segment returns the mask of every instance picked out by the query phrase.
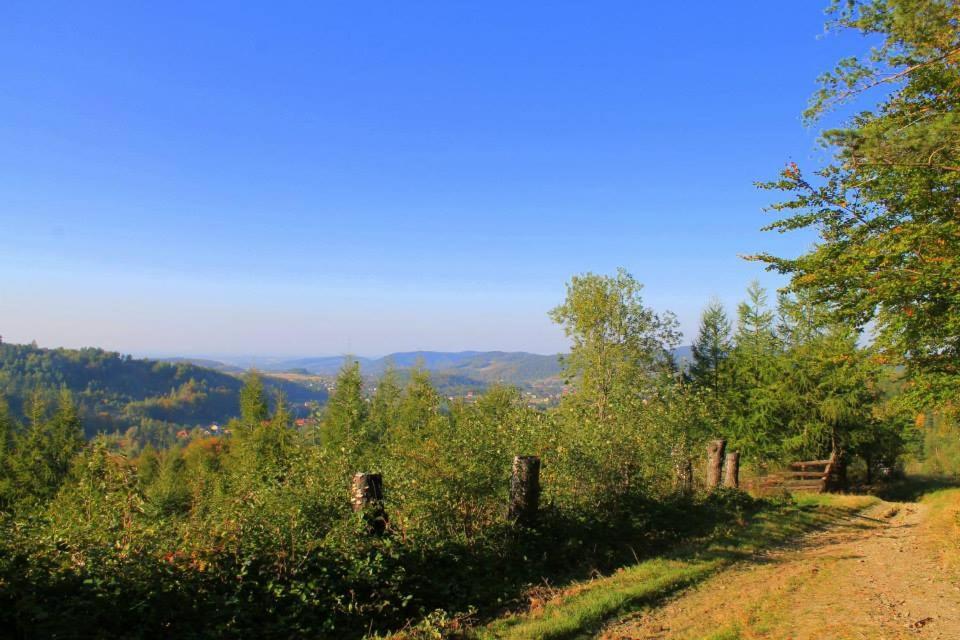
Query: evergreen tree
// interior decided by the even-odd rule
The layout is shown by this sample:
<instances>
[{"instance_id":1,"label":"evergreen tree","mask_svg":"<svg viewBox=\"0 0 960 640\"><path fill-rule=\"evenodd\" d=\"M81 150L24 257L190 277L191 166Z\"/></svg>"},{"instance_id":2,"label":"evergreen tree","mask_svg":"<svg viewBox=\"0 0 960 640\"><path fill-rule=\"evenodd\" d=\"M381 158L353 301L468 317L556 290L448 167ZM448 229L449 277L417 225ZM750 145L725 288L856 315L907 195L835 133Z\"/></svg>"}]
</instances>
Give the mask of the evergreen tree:
<instances>
[{"instance_id":1,"label":"evergreen tree","mask_svg":"<svg viewBox=\"0 0 960 640\"><path fill-rule=\"evenodd\" d=\"M157 451L149 442L142 451L137 460L137 478L142 488L146 487L153 483L159 474L161 463L160 457Z\"/></svg>"},{"instance_id":2,"label":"evergreen tree","mask_svg":"<svg viewBox=\"0 0 960 640\"><path fill-rule=\"evenodd\" d=\"M239 441L241 452L241 457L246 459L245 463L258 472L261 477L277 479L284 477L292 461L299 433L293 428L292 415L285 396L282 391L277 391L275 402L275 410L252 431L243 435Z\"/></svg>"},{"instance_id":3,"label":"evergreen tree","mask_svg":"<svg viewBox=\"0 0 960 640\"><path fill-rule=\"evenodd\" d=\"M767 293L757 282L752 282L747 291L748 299L738 306L738 321L730 361L732 376L730 399L731 421L731 445L741 450L745 455L762 460L778 458L781 453L782 423L779 414L780 405L774 385L778 382L781 352L774 326L774 313L767 305Z\"/></svg>"},{"instance_id":4,"label":"evergreen tree","mask_svg":"<svg viewBox=\"0 0 960 640\"><path fill-rule=\"evenodd\" d=\"M64 387L59 394L56 409L50 427L50 435L52 456L51 463L55 477L62 479L67 475L74 457L82 448L85 442L83 424L71 392Z\"/></svg>"},{"instance_id":5,"label":"evergreen tree","mask_svg":"<svg viewBox=\"0 0 960 640\"><path fill-rule=\"evenodd\" d=\"M376 389L371 400L369 419L371 439L375 442L381 442L388 431L397 421L402 390L396 372L392 366L387 368L377 383Z\"/></svg>"},{"instance_id":6,"label":"evergreen tree","mask_svg":"<svg viewBox=\"0 0 960 640\"><path fill-rule=\"evenodd\" d=\"M904 444L903 421L894 416L884 417L879 384L882 370L870 350L858 346L859 332L854 328L831 321L828 311L807 296L781 298L781 328L785 349L781 357L780 380L774 387L782 404L782 418L788 432L783 442L784 452L789 456L822 458L831 455L861 454L869 466L882 460L893 460L902 452Z\"/></svg>"},{"instance_id":7,"label":"evergreen tree","mask_svg":"<svg viewBox=\"0 0 960 640\"><path fill-rule=\"evenodd\" d=\"M353 451L365 437L369 412L369 407L363 395L363 380L361 375L359 362L352 360L345 363L338 375L333 393L326 404L321 423L321 433L322 443L329 448Z\"/></svg>"},{"instance_id":8,"label":"evergreen tree","mask_svg":"<svg viewBox=\"0 0 960 640\"><path fill-rule=\"evenodd\" d=\"M16 424L11 416L7 400L0 395L0 510L5 510L11 506L14 496L14 482L12 464L13 449L16 432Z\"/></svg>"},{"instance_id":9,"label":"evergreen tree","mask_svg":"<svg viewBox=\"0 0 960 640\"><path fill-rule=\"evenodd\" d=\"M709 390L718 399L723 393L727 375L727 362L732 348L731 331L731 324L720 301L712 301L703 312L698 336L692 347L692 362L688 371L689 378L698 387Z\"/></svg>"},{"instance_id":10,"label":"evergreen tree","mask_svg":"<svg viewBox=\"0 0 960 640\"><path fill-rule=\"evenodd\" d=\"M269 411L262 378L256 371L250 371L243 377L244 383L240 393L240 422L243 429L250 431L261 425L265 421L269 419Z\"/></svg>"},{"instance_id":11,"label":"evergreen tree","mask_svg":"<svg viewBox=\"0 0 960 640\"><path fill-rule=\"evenodd\" d=\"M431 383L429 373L419 366L411 370L409 380L402 394L397 411L397 423L393 431L412 436L424 436L429 434L431 428L435 426L441 410L441 398Z\"/></svg>"},{"instance_id":12,"label":"evergreen tree","mask_svg":"<svg viewBox=\"0 0 960 640\"><path fill-rule=\"evenodd\" d=\"M186 514L191 504L191 492L185 477L185 463L181 449L177 447L167 451L164 456L155 479L145 490L146 510L149 515L156 518L162 518Z\"/></svg>"},{"instance_id":13,"label":"evergreen tree","mask_svg":"<svg viewBox=\"0 0 960 640\"><path fill-rule=\"evenodd\" d=\"M54 495L69 471L73 458L83 447L83 429L77 408L69 391L64 388L59 394L55 414L47 418L47 404L43 393L39 391L33 392L28 407L29 425L27 431L18 438L16 444L17 451L12 460L13 471L17 484L17 500L26 503L45 500Z\"/></svg>"}]
</instances>

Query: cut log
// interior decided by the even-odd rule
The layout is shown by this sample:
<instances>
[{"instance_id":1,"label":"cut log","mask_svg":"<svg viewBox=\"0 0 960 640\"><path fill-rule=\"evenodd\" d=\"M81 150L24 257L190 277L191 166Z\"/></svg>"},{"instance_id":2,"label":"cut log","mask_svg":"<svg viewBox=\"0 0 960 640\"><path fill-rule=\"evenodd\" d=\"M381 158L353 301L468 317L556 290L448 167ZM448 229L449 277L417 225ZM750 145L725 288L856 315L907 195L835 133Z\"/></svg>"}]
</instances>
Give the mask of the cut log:
<instances>
[{"instance_id":1,"label":"cut log","mask_svg":"<svg viewBox=\"0 0 960 640\"><path fill-rule=\"evenodd\" d=\"M508 512L508 518L522 524L531 525L536 519L539 506L540 488L539 478L540 466L540 458L536 456L516 456L513 461Z\"/></svg>"},{"instance_id":2,"label":"cut log","mask_svg":"<svg viewBox=\"0 0 960 640\"><path fill-rule=\"evenodd\" d=\"M707 488L711 490L716 489L720 484L726 441L722 439L718 439L710 442L707 447L707 472L706 476L707 484Z\"/></svg>"},{"instance_id":3,"label":"cut log","mask_svg":"<svg viewBox=\"0 0 960 640\"><path fill-rule=\"evenodd\" d=\"M730 488L739 488L739 476L740 452L731 452L726 454L724 480L724 486Z\"/></svg>"},{"instance_id":4,"label":"cut log","mask_svg":"<svg viewBox=\"0 0 960 640\"><path fill-rule=\"evenodd\" d=\"M369 531L376 535L381 535L385 532L387 524L387 518L383 503L383 486L382 475L378 473L357 473L353 476L351 488L351 504L353 511L360 514L366 524Z\"/></svg>"}]
</instances>

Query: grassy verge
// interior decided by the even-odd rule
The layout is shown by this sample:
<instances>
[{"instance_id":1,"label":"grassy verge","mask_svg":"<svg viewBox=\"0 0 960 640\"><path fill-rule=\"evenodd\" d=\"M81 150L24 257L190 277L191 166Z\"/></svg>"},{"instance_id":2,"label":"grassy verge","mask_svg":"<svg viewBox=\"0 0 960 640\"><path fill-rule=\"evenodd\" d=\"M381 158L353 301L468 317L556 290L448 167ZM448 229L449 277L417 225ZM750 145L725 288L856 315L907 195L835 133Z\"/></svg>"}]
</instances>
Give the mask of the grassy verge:
<instances>
[{"instance_id":1,"label":"grassy verge","mask_svg":"<svg viewBox=\"0 0 960 640\"><path fill-rule=\"evenodd\" d=\"M924 497L922 501L929 505L930 510L926 526L928 530L928 534L925 539L939 559L942 569L954 575L960 575L960 488L938 490Z\"/></svg>"},{"instance_id":2,"label":"grassy verge","mask_svg":"<svg viewBox=\"0 0 960 640\"><path fill-rule=\"evenodd\" d=\"M806 496L789 503L772 503L751 516L739 526L721 531L707 539L684 545L669 554L644 561L620 570L607 577L573 585L542 606L530 611L498 619L477 632L477 638L532 639L567 639L591 636L611 619L652 605L682 588L703 580L712 574L763 549L777 546L857 512L877 502L876 498L865 496Z\"/></svg>"}]
</instances>

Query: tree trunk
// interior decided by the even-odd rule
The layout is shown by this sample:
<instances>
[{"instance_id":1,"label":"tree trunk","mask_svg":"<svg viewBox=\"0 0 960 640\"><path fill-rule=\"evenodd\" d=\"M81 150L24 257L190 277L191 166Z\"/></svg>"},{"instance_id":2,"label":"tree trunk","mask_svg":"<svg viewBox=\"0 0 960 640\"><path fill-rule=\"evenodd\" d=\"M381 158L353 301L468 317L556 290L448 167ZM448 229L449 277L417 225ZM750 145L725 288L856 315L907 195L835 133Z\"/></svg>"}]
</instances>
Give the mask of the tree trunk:
<instances>
[{"instance_id":1,"label":"tree trunk","mask_svg":"<svg viewBox=\"0 0 960 640\"><path fill-rule=\"evenodd\" d=\"M382 475L378 473L357 473L353 476L351 491L351 504L354 512L361 514L370 532L376 535L381 535L386 531L387 518L383 503L383 488Z\"/></svg>"},{"instance_id":2,"label":"tree trunk","mask_svg":"<svg viewBox=\"0 0 960 640\"><path fill-rule=\"evenodd\" d=\"M706 479L707 488L711 490L715 489L720 485L726 441L722 439L718 439L710 442L707 447L708 461Z\"/></svg>"},{"instance_id":3,"label":"tree trunk","mask_svg":"<svg viewBox=\"0 0 960 640\"><path fill-rule=\"evenodd\" d=\"M735 451L726 454L725 470L724 475L724 486L730 488L739 488L739 479L740 453Z\"/></svg>"},{"instance_id":4,"label":"tree trunk","mask_svg":"<svg viewBox=\"0 0 960 640\"><path fill-rule=\"evenodd\" d=\"M513 461L508 512L508 518L524 525L530 525L535 521L539 506L540 488L539 476L540 468L540 458L536 456L516 456Z\"/></svg>"}]
</instances>

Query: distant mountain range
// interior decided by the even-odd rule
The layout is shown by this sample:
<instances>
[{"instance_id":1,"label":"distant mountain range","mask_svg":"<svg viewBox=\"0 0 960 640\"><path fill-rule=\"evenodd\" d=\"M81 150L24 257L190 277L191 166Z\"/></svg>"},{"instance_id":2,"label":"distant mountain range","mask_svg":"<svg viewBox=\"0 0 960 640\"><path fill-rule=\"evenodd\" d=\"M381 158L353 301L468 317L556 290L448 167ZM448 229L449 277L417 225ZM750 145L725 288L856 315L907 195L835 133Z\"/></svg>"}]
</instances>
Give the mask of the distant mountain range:
<instances>
[{"instance_id":1,"label":"distant mountain range","mask_svg":"<svg viewBox=\"0 0 960 640\"><path fill-rule=\"evenodd\" d=\"M374 378L380 376L390 367L403 371L418 366L430 372L434 378L452 380L459 387L482 388L496 382L525 387L559 384L561 371L560 355L544 355L525 352L479 351L446 352L430 351L396 352L380 358L350 357L359 362L363 375ZM325 356L289 359L256 357L222 358L218 360L206 358L173 358L168 361L190 363L231 373L236 373L245 369L256 368L266 373L293 372L324 376L335 376L347 360L347 356ZM691 347L683 346L674 350L675 357L681 365L690 359Z\"/></svg>"},{"instance_id":2,"label":"distant mountain range","mask_svg":"<svg viewBox=\"0 0 960 640\"><path fill-rule=\"evenodd\" d=\"M483 387L496 382L521 386L550 379L559 379L561 369L558 355L543 355L524 352L476 351L450 352L415 351L395 353L380 358L350 357L359 362L363 376L378 377L391 367L401 372L419 366L436 376L454 379L459 385ZM169 362L184 362L232 373L251 368L255 368L265 373L293 372L324 376L334 376L341 370L346 360L346 355L289 359L259 358L237 358L214 360L207 358L169 358Z\"/></svg>"}]
</instances>

